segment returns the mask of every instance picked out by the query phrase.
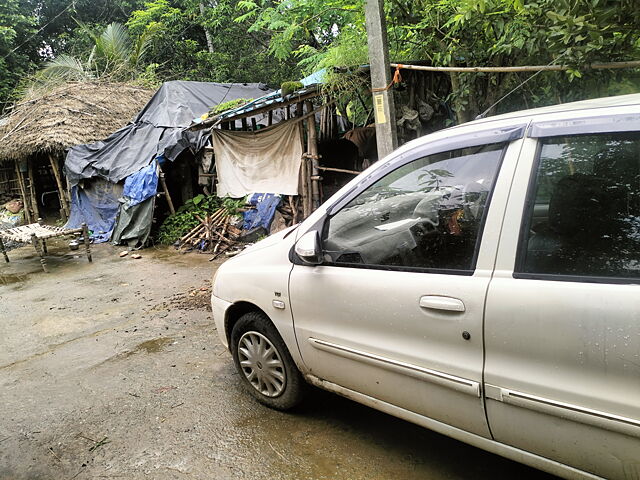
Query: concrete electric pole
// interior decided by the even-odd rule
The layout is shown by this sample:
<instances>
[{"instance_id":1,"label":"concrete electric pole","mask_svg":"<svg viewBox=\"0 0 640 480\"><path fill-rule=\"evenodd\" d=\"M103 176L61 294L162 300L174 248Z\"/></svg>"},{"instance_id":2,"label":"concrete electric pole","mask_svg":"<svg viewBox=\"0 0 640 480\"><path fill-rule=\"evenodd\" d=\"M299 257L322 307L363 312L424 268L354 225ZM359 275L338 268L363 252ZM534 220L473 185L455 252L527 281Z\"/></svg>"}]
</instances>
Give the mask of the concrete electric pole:
<instances>
[{"instance_id":1,"label":"concrete electric pole","mask_svg":"<svg viewBox=\"0 0 640 480\"><path fill-rule=\"evenodd\" d=\"M376 134L378 153L378 157L382 158L392 152L397 146L397 140L396 123L393 91L385 88L391 83L391 78L385 17L383 9L384 0L367 0L365 7L366 26L368 37L369 58L375 117Z\"/></svg>"}]
</instances>

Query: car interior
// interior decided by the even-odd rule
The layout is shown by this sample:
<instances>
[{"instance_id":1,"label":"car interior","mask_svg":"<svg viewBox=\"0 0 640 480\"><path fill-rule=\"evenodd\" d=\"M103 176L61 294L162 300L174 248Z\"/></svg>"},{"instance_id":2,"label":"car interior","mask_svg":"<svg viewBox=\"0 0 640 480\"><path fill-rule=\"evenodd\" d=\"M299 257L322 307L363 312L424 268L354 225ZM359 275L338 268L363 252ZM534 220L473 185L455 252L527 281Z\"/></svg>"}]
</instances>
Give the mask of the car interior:
<instances>
[{"instance_id":1,"label":"car interior","mask_svg":"<svg viewBox=\"0 0 640 480\"><path fill-rule=\"evenodd\" d=\"M535 201L532 210L523 272L530 273L586 276L625 277L640 277L640 167L640 138L635 134L575 136L551 141L542 146ZM546 156L545 145L562 148L562 154Z\"/></svg>"}]
</instances>

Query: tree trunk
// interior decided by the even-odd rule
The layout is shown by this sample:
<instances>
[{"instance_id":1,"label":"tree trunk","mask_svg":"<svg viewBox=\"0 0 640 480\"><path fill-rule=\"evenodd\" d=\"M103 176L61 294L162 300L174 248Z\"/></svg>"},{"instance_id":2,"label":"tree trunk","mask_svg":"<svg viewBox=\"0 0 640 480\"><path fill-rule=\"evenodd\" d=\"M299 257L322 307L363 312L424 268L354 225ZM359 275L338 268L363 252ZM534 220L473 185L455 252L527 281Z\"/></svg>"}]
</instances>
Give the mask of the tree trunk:
<instances>
[{"instance_id":1,"label":"tree trunk","mask_svg":"<svg viewBox=\"0 0 640 480\"><path fill-rule=\"evenodd\" d=\"M203 27L205 34L209 53L214 53L213 43L211 34L207 27ZM199 5L201 16L204 17L205 13L205 8L204 4L200 1Z\"/></svg>"},{"instance_id":2,"label":"tree trunk","mask_svg":"<svg viewBox=\"0 0 640 480\"><path fill-rule=\"evenodd\" d=\"M449 75L451 83L451 89L453 94L454 102L454 110L457 118L458 124L461 124L470 121L470 116L468 111L462 103L462 95L460 83L460 78L459 73L455 72L449 72Z\"/></svg>"}]
</instances>

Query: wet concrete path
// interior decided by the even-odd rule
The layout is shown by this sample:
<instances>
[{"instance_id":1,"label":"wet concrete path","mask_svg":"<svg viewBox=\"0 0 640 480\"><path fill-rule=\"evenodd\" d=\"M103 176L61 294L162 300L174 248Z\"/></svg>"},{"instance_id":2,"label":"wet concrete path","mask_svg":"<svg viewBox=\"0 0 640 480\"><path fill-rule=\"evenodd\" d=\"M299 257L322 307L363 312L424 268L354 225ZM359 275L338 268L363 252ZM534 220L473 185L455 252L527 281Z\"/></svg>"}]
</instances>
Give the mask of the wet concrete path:
<instances>
[{"instance_id":1,"label":"wet concrete path","mask_svg":"<svg viewBox=\"0 0 640 480\"><path fill-rule=\"evenodd\" d=\"M63 243L51 245L50 274L44 274L28 246L9 253L12 262L0 266L0 479L87 479L110 478L143 479L407 479L550 478L538 472L317 389L295 413L280 413L262 407L243 392L227 351L218 342L211 314L207 309L208 281L215 265L199 254L179 255L169 250L144 250L140 261L116 255L120 250L105 244L94 248L94 264L68 251Z\"/></svg>"}]
</instances>

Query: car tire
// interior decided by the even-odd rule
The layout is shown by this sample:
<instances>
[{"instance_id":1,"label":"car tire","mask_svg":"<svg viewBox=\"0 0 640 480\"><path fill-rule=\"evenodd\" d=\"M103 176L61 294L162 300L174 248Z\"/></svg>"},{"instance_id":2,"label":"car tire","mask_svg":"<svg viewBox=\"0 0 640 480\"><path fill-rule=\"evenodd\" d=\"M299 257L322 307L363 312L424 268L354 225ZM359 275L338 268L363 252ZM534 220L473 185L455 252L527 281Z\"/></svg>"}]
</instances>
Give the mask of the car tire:
<instances>
[{"instance_id":1,"label":"car tire","mask_svg":"<svg viewBox=\"0 0 640 480\"><path fill-rule=\"evenodd\" d=\"M236 368L246 388L258 401L271 408L279 410L286 410L298 405L305 395L306 384L295 364L284 342L276 329L265 314L258 312L250 312L242 316L235 324L232 329L230 341L231 351Z\"/></svg>"}]
</instances>

